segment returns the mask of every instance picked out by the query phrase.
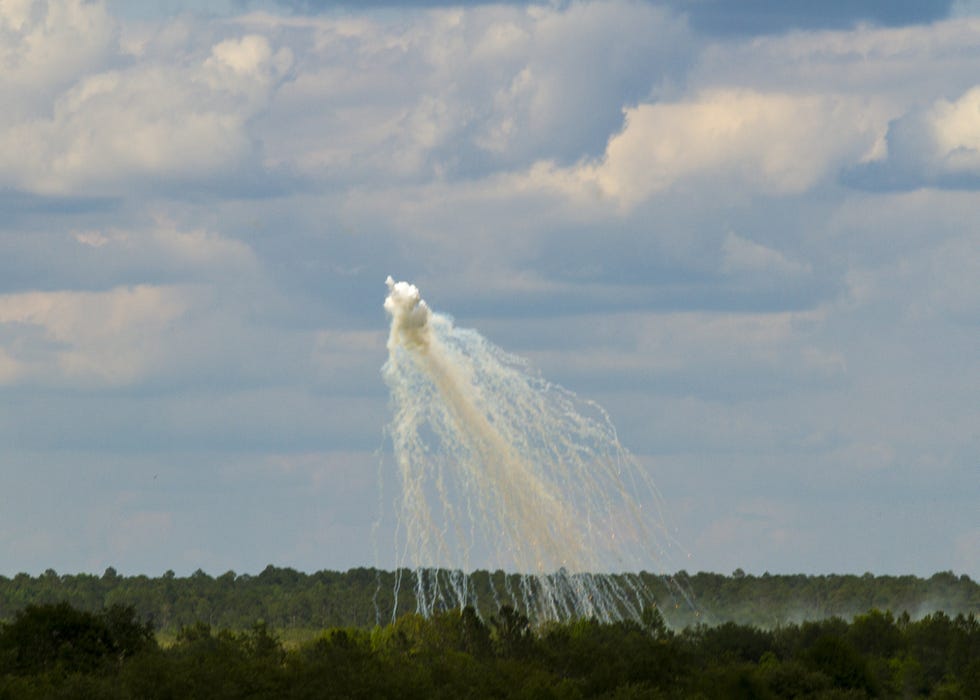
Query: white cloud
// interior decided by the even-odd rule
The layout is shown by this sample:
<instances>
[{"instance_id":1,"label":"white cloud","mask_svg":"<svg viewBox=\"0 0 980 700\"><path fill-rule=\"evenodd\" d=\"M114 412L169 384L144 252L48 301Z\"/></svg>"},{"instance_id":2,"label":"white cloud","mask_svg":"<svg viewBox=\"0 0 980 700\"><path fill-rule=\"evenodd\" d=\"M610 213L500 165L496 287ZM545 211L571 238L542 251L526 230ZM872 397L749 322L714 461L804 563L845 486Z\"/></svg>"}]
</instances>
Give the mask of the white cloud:
<instances>
[{"instance_id":1,"label":"white cloud","mask_svg":"<svg viewBox=\"0 0 980 700\"><path fill-rule=\"evenodd\" d=\"M274 51L267 38L257 34L249 34L242 37L225 40L211 47L211 55L203 64L203 78L214 91L247 96L251 104L246 113L263 106L269 98L269 91L288 75L294 63L293 53L287 46Z\"/></svg>"},{"instance_id":2,"label":"white cloud","mask_svg":"<svg viewBox=\"0 0 980 700\"><path fill-rule=\"evenodd\" d=\"M33 382L58 385L107 386L126 385L142 379L149 370L162 359L164 342L174 323L187 312L190 302L188 293L183 289L142 285L99 292L34 292L0 295L0 328L7 339L1 349L7 358L6 382Z\"/></svg>"},{"instance_id":3,"label":"white cloud","mask_svg":"<svg viewBox=\"0 0 980 700\"><path fill-rule=\"evenodd\" d=\"M256 154L256 140L250 133L249 120L267 105L275 88L288 76L294 58L288 48L274 49L264 36L250 35L217 42L203 60L185 53L157 58L138 56L126 66L102 71L96 63L82 61L65 81L36 69L23 75L38 80L41 95L50 92L49 101L33 113L0 115L0 184L45 194L116 194L130 188L134 179L155 182L200 182L222 175L233 180ZM68 13L65 31L83 33L88 25L99 22L102 14L90 19L87 3L49 3L45 26ZM28 36L12 49L7 61L18 64L31 61L34 44ZM75 36L41 37L53 45L75 46ZM85 15L89 22L73 23L75 15ZM119 46L112 46L117 61L122 61Z\"/></svg>"},{"instance_id":4,"label":"white cloud","mask_svg":"<svg viewBox=\"0 0 980 700\"><path fill-rule=\"evenodd\" d=\"M0 3L0 26L20 32L29 19L31 14L31 0L2 0Z\"/></svg>"},{"instance_id":5,"label":"white cloud","mask_svg":"<svg viewBox=\"0 0 980 700\"><path fill-rule=\"evenodd\" d=\"M88 2L84 0L49 0L42 2L27 0L3 0L0 4L0 93L5 107L0 117L0 124L43 112L51 96L92 70L99 70L113 58L116 48L118 30L114 19L109 16L103 2Z\"/></svg>"},{"instance_id":6,"label":"white cloud","mask_svg":"<svg viewBox=\"0 0 980 700\"><path fill-rule=\"evenodd\" d=\"M803 96L742 90L711 90L688 100L666 103L642 104L626 110L624 130L610 139L601 163L587 167L604 192L627 208L687 181L696 181L698 185L777 195L799 194L833 173L842 164L856 159L874 144L877 123L865 100L832 95Z\"/></svg>"},{"instance_id":7,"label":"white cloud","mask_svg":"<svg viewBox=\"0 0 980 700\"><path fill-rule=\"evenodd\" d=\"M719 536L707 566L866 568L867 553L884 546L870 535L844 555L828 554L814 522L852 523L850 509L931 499L959 516L955 529L896 516L886 527L929 546L929 541L970 530L941 491L966 491L976 461L978 199L969 191L859 192L839 185L841 169L871 161L917 181L942 185L941 178L974 176L980 22L717 40L695 36L683 21L653 3L622 1L328 13L319 17L254 15L216 20L191 13L169 20L117 21L98 3L57 0L29 5L0 0L0 389L14 398L2 418L4 445L38 451L68 472L89 475L116 448L165 465L174 446L185 451L198 479L226 449L228 474L264 450L282 454L307 492L331 490L321 455L339 445L370 450L387 418L377 369L383 358L382 281L387 273L409 275L436 306L533 360L547 377L603 401L628 445L685 458L677 480L701 479L691 493L697 527ZM236 180L270 168L302 175L303 192L255 201L224 197ZM293 538L307 542L303 561L316 562L310 527L269 529L269 551ZM147 554L119 550L132 563L159 563L179 552L183 529ZM228 503L231 517L241 498L269 497L269 470L257 470ZM17 548L11 561L67 561L55 539L39 554ZM765 528L752 498L789 506L799 519L775 513ZM240 570L241 546L201 542ZM101 563L107 540L102 530L82 545ZM26 502L24 482L5 482L2 491ZM173 521L207 512L208 494ZM747 538L722 541L728 518ZM755 553L738 548L753 535L768 547ZM911 559L881 555L886 565L900 568ZM353 511L365 494L342 491ZM170 512L145 502L134 513ZM375 471L371 460L356 460L357 470Z\"/></svg>"},{"instance_id":8,"label":"white cloud","mask_svg":"<svg viewBox=\"0 0 980 700\"><path fill-rule=\"evenodd\" d=\"M933 107L930 114L935 141L941 155L948 163L948 167L955 172L962 169L973 171L980 170L980 85L967 92L957 100L953 102L942 100Z\"/></svg>"},{"instance_id":9,"label":"white cloud","mask_svg":"<svg viewBox=\"0 0 980 700\"><path fill-rule=\"evenodd\" d=\"M255 14L242 19L251 31L291 31L313 41L302 57L302 70L293 84L285 87L273 111L285 127L263 134L273 162L294 163L308 173L334 179L379 182L432 180L528 165L545 157L568 163L601 150L609 132L619 124L621 107L648 94L651 88L679 70L692 51L685 24L664 10L643 2L617 0L601 3L573 3L566 6L487 6L421 11L393 23L382 18L279 18Z\"/></svg>"},{"instance_id":10,"label":"white cloud","mask_svg":"<svg viewBox=\"0 0 980 700\"><path fill-rule=\"evenodd\" d=\"M980 86L974 86L955 100L939 99L926 109L917 109L892 122L887 133L887 153L880 158L854 170L853 178L857 184L875 188L909 189L932 186L971 189L980 189Z\"/></svg>"}]
</instances>

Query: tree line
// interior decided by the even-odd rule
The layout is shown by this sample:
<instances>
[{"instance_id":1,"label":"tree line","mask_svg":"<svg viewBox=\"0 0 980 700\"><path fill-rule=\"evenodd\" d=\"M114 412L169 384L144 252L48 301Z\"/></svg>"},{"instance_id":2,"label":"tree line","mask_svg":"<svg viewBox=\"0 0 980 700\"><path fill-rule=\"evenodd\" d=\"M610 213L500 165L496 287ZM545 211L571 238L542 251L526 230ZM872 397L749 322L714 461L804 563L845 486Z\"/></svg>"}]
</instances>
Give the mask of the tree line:
<instances>
[{"instance_id":1,"label":"tree line","mask_svg":"<svg viewBox=\"0 0 980 700\"><path fill-rule=\"evenodd\" d=\"M370 568L306 573L270 565L257 575L226 573L214 577L199 570L183 578L170 571L159 577L123 576L110 567L102 574L59 574L51 569L36 577L23 573L10 577L0 576L0 620L9 620L29 605L65 602L82 611L94 612L120 605L132 608L140 619L150 620L157 630L174 634L181 628L201 622L216 628L244 630L259 620L278 630L316 630L341 627L371 628L392 620L394 614L417 609L410 571L393 572ZM854 575L748 575L737 569L731 576L703 572L691 575L681 571L670 578L648 573L638 574L649 597L642 604L656 604L669 627L679 629L704 623L715 626L729 622L766 628L834 617L849 619L870 609L908 612L913 620L937 611L951 616L980 614L980 585L968 577L942 571L930 577ZM502 572L477 571L469 576L470 597L467 601L486 620L504 604L528 614L509 592L520 588L516 576Z\"/></svg>"},{"instance_id":2,"label":"tree line","mask_svg":"<svg viewBox=\"0 0 980 700\"><path fill-rule=\"evenodd\" d=\"M163 647L133 608L119 605L91 613L63 603L28 605L0 627L0 698L91 698L96 700L226 698L757 698L980 697L980 624L975 616L931 614L918 620L873 609L848 621L837 617L766 629L730 622L715 626L698 625L672 632L657 607L644 609L641 620L603 624L588 618L533 627L526 616L506 605L486 619L473 607L445 611L426 619L412 612L374 628L338 627L323 630L303 643L286 648L272 629L260 621L243 630L218 629L203 621L180 627L174 643Z\"/></svg>"}]
</instances>

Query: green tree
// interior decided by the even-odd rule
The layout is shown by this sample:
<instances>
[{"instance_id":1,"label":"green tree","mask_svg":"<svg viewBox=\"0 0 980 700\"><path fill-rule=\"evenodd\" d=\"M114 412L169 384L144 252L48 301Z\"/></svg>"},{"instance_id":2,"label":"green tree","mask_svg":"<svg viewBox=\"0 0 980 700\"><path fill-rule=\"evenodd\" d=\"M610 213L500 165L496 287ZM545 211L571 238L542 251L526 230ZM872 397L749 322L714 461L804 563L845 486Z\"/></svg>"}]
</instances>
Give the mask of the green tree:
<instances>
[{"instance_id":1,"label":"green tree","mask_svg":"<svg viewBox=\"0 0 980 700\"><path fill-rule=\"evenodd\" d=\"M531 630L528 617L508 605L503 605L497 615L491 618L490 624L494 648L501 656L518 656L526 654L529 650L531 645Z\"/></svg>"},{"instance_id":2,"label":"green tree","mask_svg":"<svg viewBox=\"0 0 980 700\"><path fill-rule=\"evenodd\" d=\"M878 695L878 689L866 659L841 637L826 635L819 638L807 651L803 657L804 662L812 669L827 675L837 688L862 691L871 696Z\"/></svg>"},{"instance_id":3,"label":"green tree","mask_svg":"<svg viewBox=\"0 0 980 700\"><path fill-rule=\"evenodd\" d=\"M98 614L78 610L65 603L28 606L16 615L14 621L0 629L0 663L7 672L18 674L33 674L55 669L86 672L117 662L155 646L152 625L140 623L131 607L115 606Z\"/></svg>"}]
</instances>

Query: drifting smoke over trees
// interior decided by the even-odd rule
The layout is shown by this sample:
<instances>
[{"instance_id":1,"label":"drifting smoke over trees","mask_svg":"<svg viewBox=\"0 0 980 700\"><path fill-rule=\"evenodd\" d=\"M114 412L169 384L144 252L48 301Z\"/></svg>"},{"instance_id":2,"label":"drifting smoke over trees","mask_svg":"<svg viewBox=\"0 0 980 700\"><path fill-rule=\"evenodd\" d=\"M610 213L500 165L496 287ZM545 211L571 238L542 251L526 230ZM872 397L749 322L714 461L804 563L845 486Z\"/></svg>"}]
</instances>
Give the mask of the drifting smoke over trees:
<instances>
[{"instance_id":1,"label":"drifting smoke over trees","mask_svg":"<svg viewBox=\"0 0 980 700\"><path fill-rule=\"evenodd\" d=\"M10 578L0 576L0 620L8 620L29 604L66 602L90 613L115 605L131 606L141 619L152 619L158 630L171 632L200 621L220 628L247 629L258 619L277 629L369 628L390 621L393 615L417 610L412 585L402 584L395 605L395 573L361 567L344 572L324 571L308 574L291 569L270 566L257 575L239 574L230 571L215 578L199 570L187 577L177 577L171 571L161 577L121 576L111 568L102 575L60 575L50 570L35 578L23 573ZM671 585L655 574L640 574L669 627L679 629L700 623L715 625L730 622L767 628L836 616L847 619L873 608L909 614L914 620L938 610L951 616L980 612L980 586L968 577L942 571L927 579L910 576L835 575L823 576L785 575L750 576L737 571L731 576L709 573L688 574L680 572L672 578L679 584ZM520 609L519 600L508 595L520 581L501 572L476 571L471 575L473 603L485 620L506 604ZM678 585L688 592L693 605L677 595ZM411 580L411 572L402 571L402 582Z\"/></svg>"}]
</instances>

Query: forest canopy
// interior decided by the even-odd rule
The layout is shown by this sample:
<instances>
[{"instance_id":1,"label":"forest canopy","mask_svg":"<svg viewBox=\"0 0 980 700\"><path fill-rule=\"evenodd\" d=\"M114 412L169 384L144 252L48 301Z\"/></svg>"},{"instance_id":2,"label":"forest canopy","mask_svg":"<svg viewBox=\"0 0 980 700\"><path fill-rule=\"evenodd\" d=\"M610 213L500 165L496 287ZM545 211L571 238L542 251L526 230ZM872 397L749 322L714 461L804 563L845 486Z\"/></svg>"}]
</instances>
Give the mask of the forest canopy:
<instances>
[{"instance_id":1,"label":"forest canopy","mask_svg":"<svg viewBox=\"0 0 980 700\"><path fill-rule=\"evenodd\" d=\"M30 605L0 627L0 698L84 697L89 698L459 698L463 697L608 698L753 698L980 697L980 626L975 616L933 614L916 621L874 609L847 622L837 617L767 630L733 623L668 630L656 608L647 609L641 622L600 623L584 619L532 628L526 616L505 605L487 619L471 607L443 612L427 619L411 612L388 624L370 629L333 627L289 648L261 621L245 631L217 630L205 622L181 627L173 643L161 647L131 608L116 607L93 614L62 604Z\"/></svg>"}]
</instances>

